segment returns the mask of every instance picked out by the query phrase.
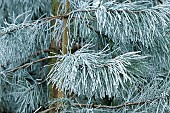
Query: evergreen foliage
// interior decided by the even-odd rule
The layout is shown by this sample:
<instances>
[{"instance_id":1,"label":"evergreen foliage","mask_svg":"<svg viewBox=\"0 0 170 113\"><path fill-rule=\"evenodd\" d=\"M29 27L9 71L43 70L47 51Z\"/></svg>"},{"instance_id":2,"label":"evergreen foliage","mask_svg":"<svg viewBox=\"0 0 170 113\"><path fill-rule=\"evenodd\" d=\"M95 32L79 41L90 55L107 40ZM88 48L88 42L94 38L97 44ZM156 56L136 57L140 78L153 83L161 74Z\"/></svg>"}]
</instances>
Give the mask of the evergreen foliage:
<instances>
[{"instance_id":1,"label":"evergreen foliage","mask_svg":"<svg viewBox=\"0 0 170 113\"><path fill-rule=\"evenodd\" d=\"M0 32L0 112L25 113L39 112L45 110L43 113L50 111L55 108L56 112L95 112L93 113L108 112L118 113L127 112L145 112L150 113L155 112L170 113L170 77L170 1L168 0L88 0L70 0L69 11L67 6L68 0L1 0L0 3ZM61 89L64 93L64 98L50 98L50 89L54 87ZM68 45L64 45L67 49L67 54L61 50L61 44L63 40L63 32L66 32ZM52 4L57 1L59 5L54 15L52 13ZM48 58L57 60L53 63L48 62ZM53 48L52 45L53 40L55 43Z\"/></svg>"}]
</instances>

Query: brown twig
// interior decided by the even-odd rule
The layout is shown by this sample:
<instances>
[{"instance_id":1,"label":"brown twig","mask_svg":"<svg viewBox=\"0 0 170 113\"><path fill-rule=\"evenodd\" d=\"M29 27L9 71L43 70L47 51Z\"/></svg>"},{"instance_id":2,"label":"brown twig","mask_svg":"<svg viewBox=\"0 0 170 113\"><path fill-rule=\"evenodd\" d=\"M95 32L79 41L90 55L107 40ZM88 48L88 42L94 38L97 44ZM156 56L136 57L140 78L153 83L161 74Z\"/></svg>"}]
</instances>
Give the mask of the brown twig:
<instances>
[{"instance_id":1,"label":"brown twig","mask_svg":"<svg viewBox=\"0 0 170 113\"><path fill-rule=\"evenodd\" d=\"M33 62L24 64L25 65L18 66L12 69L8 70L7 69L4 73L7 73L14 72L20 69L31 66L32 65L39 62L43 62L42 61L54 58L61 58L63 56L60 55L56 55L58 56L53 56L47 57L40 59L37 60ZM2 73L0 73L0 75L4 74Z\"/></svg>"},{"instance_id":2,"label":"brown twig","mask_svg":"<svg viewBox=\"0 0 170 113\"><path fill-rule=\"evenodd\" d=\"M40 113L46 113L52 110L56 109L56 107L52 107L50 108L49 108L43 111L39 112Z\"/></svg>"},{"instance_id":3,"label":"brown twig","mask_svg":"<svg viewBox=\"0 0 170 113\"><path fill-rule=\"evenodd\" d=\"M131 102L125 103L121 105L115 106L111 106L101 105L87 104L74 103L73 106L83 108L81 107L86 108L84 107L88 108L87 107L93 108L100 109L104 108L102 109L118 109L124 107L136 105L140 105L150 103L154 101L156 101L162 99L166 99L170 98L170 95L166 95L168 96L160 97L159 97L151 99L145 101L135 102ZM40 112L41 113L47 113L45 111L47 110ZM54 109L58 107L56 107L51 108ZM47 112L50 110L48 109L47 108L48 111Z\"/></svg>"},{"instance_id":4,"label":"brown twig","mask_svg":"<svg viewBox=\"0 0 170 113\"><path fill-rule=\"evenodd\" d=\"M168 96L160 97L159 97L152 99L144 101L136 102L131 102L125 103L121 105L116 106L112 106L98 105L92 105L91 106L92 108L97 108L98 109L102 108L111 109L117 109L128 106L137 105L141 105L146 103L150 103L157 100L170 98L170 95L166 95ZM72 104L75 106L80 107L87 107L91 105L75 103L76 104Z\"/></svg>"},{"instance_id":5,"label":"brown twig","mask_svg":"<svg viewBox=\"0 0 170 113\"><path fill-rule=\"evenodd\" d=\"M49 59L61 57L60 55L56 56L53 56L47 57L37 60L33 62L27 63L16 67L10 70L5 71L5 73L15 72L16 71L22 68L24 68L33 64L44 61L44 60L48 60ZM52 49L60 49L61 51L61 47L57 48L54 48L42 50L39 51L34 53L35 54L30 55L29 57L33 56L38 55L44 52L52 52ZM81 46L79 45L73 45L71 50L72 52L72 53L81 48ZM3 74L1 73L0 73L1 76Z\"/></svg>"},{"instance_id":6,"label":"brown twig","mask_svg":"<svg viewBox=\"0 0 170 113\"><path fill-rule=\"evenodd\" d=\"M60 15L58 16L53 16L44 18L31 23L29 23L26 25L22 25L19 27L14 28L3 32L0 32L1 37L2 36L9 33L16 31L21 29L30 27L38 23L38 22L50 20L57 19L58 18L59 19L68 17L68 15Z\"/></svg>"}]
</instances>

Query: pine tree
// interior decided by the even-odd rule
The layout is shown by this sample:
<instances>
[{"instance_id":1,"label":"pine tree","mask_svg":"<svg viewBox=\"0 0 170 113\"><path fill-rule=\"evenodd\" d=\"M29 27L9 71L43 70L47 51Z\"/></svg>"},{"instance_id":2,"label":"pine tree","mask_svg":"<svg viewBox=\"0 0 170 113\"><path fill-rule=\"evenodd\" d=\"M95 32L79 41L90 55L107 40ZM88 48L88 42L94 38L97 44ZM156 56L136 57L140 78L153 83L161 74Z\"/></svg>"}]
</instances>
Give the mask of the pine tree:
<instances>
[{"instance_id":1,"label":"pine tree","mask_svg":"<svg viewBox=\"0 0 170 113\"><path fill-rule=\"evenodd\" d=\"M170 78L170 24L170 1L166 0L84 0L7 0L1 0L0 3L0 83L0 112L23 113L42 112L40 113L55 112L91 112L98 113L109 112L118 113L127 112L166 113L170 113Z\"/></svg>"}]
</instances>

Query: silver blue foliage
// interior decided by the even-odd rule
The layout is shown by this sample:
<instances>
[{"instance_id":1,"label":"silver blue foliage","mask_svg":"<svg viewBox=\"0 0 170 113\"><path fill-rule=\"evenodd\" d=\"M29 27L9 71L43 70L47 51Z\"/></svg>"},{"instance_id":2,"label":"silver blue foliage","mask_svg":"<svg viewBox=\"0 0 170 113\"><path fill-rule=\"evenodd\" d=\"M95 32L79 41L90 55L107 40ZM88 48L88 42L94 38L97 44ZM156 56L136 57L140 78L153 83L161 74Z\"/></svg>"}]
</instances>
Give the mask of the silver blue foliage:
<instances>
[{"instance_id":1,"label":"silver blue foliage","mask_svg":"<svg viewBox=\"0 0 170 113\"><path fill-rule=\"evenodd\" d=\"M150 113L155 112L170 113L170 106L169 102L170 96L170 77L170 15L170 0L70 0L70 11L66 15L65 6L66 0L58 0L60 4L56 15L63 15L68 17L67 25L68 31L68 53L63 55L61 51L61 56L56 63L47 65L46 62L33 64L33 62L41 58L48 58L52 57L45 53L38 55L33 55L39 51L44 50L49 48L51 40L55 40L57 46L59 46L64 28L62 19L51 14L51 0L0 0L0 32L0 112L7 111L19 113L28 113L38 111L57 102L49 99L49 87L51 83L58 88L63 90L65 94L71 93L75 95L75 99L71 100L66 96L67 100L61 99L64 104L61 112L114 112L118 113L127 112L145 112ZM95 106L89 106L94 103L100 104L94 101L105 99L111 100L112 109L92 108ZM26 67L7 74L8 71L27 62L31 64ZM79 43L82 48L72 53L70 49L74 43ZM80 104L84 103L88 105L83 108L75 106L75 102ZM53 65L50 71L47 75L49 65ZM86 98L85 102L78 99ZM52 58L58 58L57 55Z\"/></svg>"}]
</instances>

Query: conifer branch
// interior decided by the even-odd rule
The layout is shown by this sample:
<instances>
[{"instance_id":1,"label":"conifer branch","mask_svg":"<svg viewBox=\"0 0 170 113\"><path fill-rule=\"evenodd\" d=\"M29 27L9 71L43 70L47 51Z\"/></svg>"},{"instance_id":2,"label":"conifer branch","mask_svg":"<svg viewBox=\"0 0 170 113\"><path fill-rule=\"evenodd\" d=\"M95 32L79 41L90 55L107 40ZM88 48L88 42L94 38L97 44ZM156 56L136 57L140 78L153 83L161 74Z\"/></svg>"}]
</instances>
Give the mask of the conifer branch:
<instances>
[{"instance_id":1,"label":"conifer branch","mask_svg":"<svg viewBox=\"0 0 170 113\"><path fill-rule=\"evenodd\" d=\"M137 102L128 102L121 105L113 106L99 105L95 105L91 104L93 105L84 104L74 103L73 105L77 107L86 107L90 106L90 107L98 109L102 108L109 109L118 109L124 107L136 105L140 105L150 103L154 101L156 101L162 99L169 99L170 97L170 95L169 95L162 97L158 97L156 98L143 101Z\"/></svg>"},{"instance_id":2,"label":"conifer branch","mask_svg":"<svg viewBox=\"0 0 170 113\"><path fill-rule=\"evenodd\" d=\"M30 23L26 23L26 25L24 25L14 28L11 29L6 31L0 31L0 36L2 36L6 34L9 34L10 33L21 29L30 27L38 23L43 21L47 21L57 19L66 19L71 15L75 13L82 12L94 12L98 10L96 7L95 9L91 9L85 10L80 9L78 10L72 11L69 13L63 15L59 15L48 17L43 18L39 20L37 20L34 22ZM123 10L119 10L113 9L115 10L110 9L106 9L106 11L110 12L114 12L112 13L116 12L120 13L124 12L137 14L141 13L145 13L146 11L143 10L139 11L135 10L137 11L133 10L129 10L125 9ZM73 15L72 18L75 18Z\"/></svg>"},{"instance_id":3,"label":"conifer branch","mask_svg":"<svg viewBox=\"0 0 170 113\"><path fill-rule=\"evenodd\" d=\"M43 58L30 63L26 63L22 65L16 67L12 69L5 72L6 73L14 72L22 68L24 68L32 65L36 63L41 62L45 60L56 58L60 58L63 56L60 55L56 55L58 56L52 56ZM48 52L52 52L52 49L57 49L61 50L61 46L58 48L53 48L49 49L41 50L37 52L32 55L30 55L30 57L33 56L38 55L42 53L46 52L50 53ZM72 50L70 51L74 52L82 46L79 45L73 45L72 48ZM0 73L1 76L3 74L1 73Z\"/></svg>"},{"instance_id":4,"label":"conifer branch","mask_svg":"<svg viewBox=\"0 0 170 113\"><path fill-rule=\"evenodd\" d=\"M167 95L163 97L159 97L143 101L137 102L128 102L121 105L113 106L99 105L91 104L87 104L73 103L72 105L76 107L84 108L91 107L89 108L102 109L119 109L125 107L137 105L141 105L150 103L154 101L156 101L162 99L169 99L170 97L170 95ZM41 113L45 113L49 112L49 111L54 109L58 109L58 107L52 107L52 108L39 112Z\"/></svg>"}]
</instances>

